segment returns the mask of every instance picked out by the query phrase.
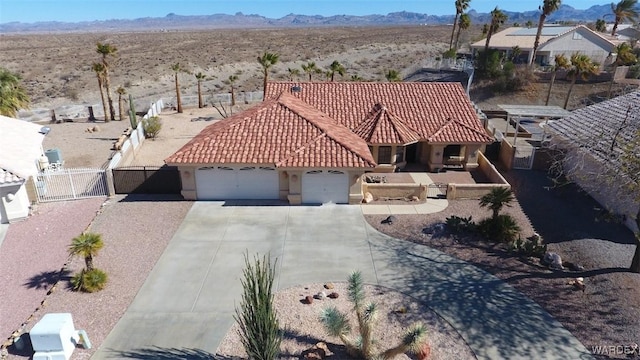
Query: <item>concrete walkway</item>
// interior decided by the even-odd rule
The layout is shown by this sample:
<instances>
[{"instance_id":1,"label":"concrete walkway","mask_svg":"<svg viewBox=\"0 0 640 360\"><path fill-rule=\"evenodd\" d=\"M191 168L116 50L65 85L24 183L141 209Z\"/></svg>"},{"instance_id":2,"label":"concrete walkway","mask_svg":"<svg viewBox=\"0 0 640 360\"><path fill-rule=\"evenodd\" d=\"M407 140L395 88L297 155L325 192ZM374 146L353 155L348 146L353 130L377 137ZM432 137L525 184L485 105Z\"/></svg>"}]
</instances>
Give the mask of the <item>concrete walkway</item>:
<instances>
[{"instance_id":1,"label":"concrete walkway","mask_svg":"<svg viewBox=\"0 0 640 360\"><path fill-rule=\"evenodd\" d=\"M431 307L455 327L480 359L584 359L591 358L584 346L538 305L495 277L466 263L424 246L393 239L378 232L367 224L358 206L291 207L287 206L235 206L213 202L196 202L131 305L92 359L133 358L205 358L213 354L233 322L234 302L239 301L241 292L239 280L243 266L243 254L248 250L250 255L268 252L278 259L276 288L281 289L300 284L330 281L344 281L350 272L360 269L367 283L382 285L411 295Z\"/></svg>"}]
</instances>

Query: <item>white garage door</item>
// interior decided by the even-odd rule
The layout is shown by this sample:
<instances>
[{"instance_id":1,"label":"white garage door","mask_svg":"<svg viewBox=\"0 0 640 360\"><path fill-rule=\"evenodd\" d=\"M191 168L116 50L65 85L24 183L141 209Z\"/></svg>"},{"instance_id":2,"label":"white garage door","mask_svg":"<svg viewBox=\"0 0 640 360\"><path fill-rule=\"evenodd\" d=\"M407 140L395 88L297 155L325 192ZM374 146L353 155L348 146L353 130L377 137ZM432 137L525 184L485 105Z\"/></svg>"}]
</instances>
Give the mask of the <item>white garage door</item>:
<instances>
[{"instance_id":1,"label":"white garage door","mask_svg":"<svg viewBox=\"0 0 640 360\"><path fill-rule=\"evenodd\" d=\"M303 174L302 181L302 202L308 204L329 203L327 202L340 203L348 203L349 197L349 183L348 174L344 172L331 170L329 171L309 171Z\"/></svg>"},{"instance_id":2,"label":"white garage door","mask_svg":"<svg viewBox=\"0 0 640 360\"><path fill-rule=\"evenodd\" d=\"M278 171L273 168L265 167L251 167L235 168L218 166L216 167L207 167L201 168L196 171L196 177L197 199L202 200L254 199L279 199L279 190Z\"/></svg>"}]
</instances>

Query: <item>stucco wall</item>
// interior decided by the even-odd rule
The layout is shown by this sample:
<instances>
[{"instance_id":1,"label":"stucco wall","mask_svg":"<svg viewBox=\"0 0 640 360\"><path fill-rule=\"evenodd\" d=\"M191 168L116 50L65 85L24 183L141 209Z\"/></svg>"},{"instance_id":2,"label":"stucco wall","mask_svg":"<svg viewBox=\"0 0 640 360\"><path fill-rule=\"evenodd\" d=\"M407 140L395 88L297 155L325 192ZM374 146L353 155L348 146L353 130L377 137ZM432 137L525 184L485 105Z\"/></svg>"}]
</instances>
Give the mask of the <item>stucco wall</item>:
<instances>
[{"instance_id":1,"label":"stucco wall","mask_svg":"<svg viewBox=\"0 0 640 360\"><path fill-rule=\"evenodd\" d=\"M385 198L411 198L412 196L416 196L422 200L426 198L427 194L427 185L415 184L370 183L362 183L362 188L364 193L368 192L373 195L374 199Z\"/></svg>"},{"instance_id":2,"label":"stucco wall","mask_svg":"<svg viewBox=\"0 0 640 360\"><path fill-rule=\"evenodd\" d=\"M30 203L26 188L24 185L17 185L15 186L10 186L0 187L0 223L7 223L25 218L28 216L29 212Z\"/></svg>"},{"instance_id":3,"label":"stucco wall","mask_svg":"<svg viewBox=\"0 0 640 360\"><path fill-rule=\"evenodd\" d=\"M558 38L540 47L539 52L549 52L549 59L552 64L556 54L564 54L568 59L576 52L589 56L594 62L597 62L602 65L612 49L609 49L607 44L602 40L598 40L587 38L585 31L578 30ZM574 32L582 35L582 39L574 39Z\"/></svg>"},{"instance_id":4,"label":"stucco wall","mask_svg":"<svg viewBox=\"0 0 640 360\"><path fill-rule=\"evenodd\" d=\"M499 155L499 162L508 170L512 170L513 161L515 150L511 144L508 141L504 140L501 143Z\"/></svg>"},{"instance_id":5,"label":"stucco wall","mask_svg":"<svg viewBox=\"0 0 640 360\"><path fill-rule=\"evenodd\" d=\"M451 200L458 199L478 199L492 191L493 188L499 187L512 188L509 184L462 184L449 183L447 190L447 199Z\"/></svg>"},{"instance_id":6,"label":"stucco wall","mask_svg":"<svg viewBox=\"0 0 640 360\"><path fill-rule=\"evenodd\" d=\"M492 183L499 184L508 184L507 180L502 176L496 168L483 154L479 152L478 155L478 160L479 168L483 173Z\"/></svg>"}]
</instances>

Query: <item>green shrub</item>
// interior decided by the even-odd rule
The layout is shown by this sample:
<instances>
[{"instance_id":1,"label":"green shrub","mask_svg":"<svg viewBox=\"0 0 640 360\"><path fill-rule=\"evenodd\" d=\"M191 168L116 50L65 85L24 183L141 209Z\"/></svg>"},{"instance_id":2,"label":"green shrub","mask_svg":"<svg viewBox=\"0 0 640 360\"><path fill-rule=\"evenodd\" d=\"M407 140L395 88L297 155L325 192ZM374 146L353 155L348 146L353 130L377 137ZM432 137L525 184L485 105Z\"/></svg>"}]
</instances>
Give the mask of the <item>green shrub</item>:
<instances>
[{"instance_id":1,"label":"green shrub","mask_svg":"<svg viewBox=\"0 0 640 360\"><path fill-rule=\"evenodd\" d=\"M542 258L547 251L547 245L542 243L542 238L536 234L536 235L529 237L525 240L520 237L516 240L510 244L509 249L512 251L517 252L523 255L528 256L532 256Z\"/></svg>"},{"instance_id":2,"label":"green shrub","mask_svg":"<svg viewBox=\"0 0 640 360\"><path fill-rule=\"evenodd\" d=\"M243 292L240 307L236 308L234 317L240 328L239 334L244 348L248 355L249 359L270 360L275 359L279 353L282 336L274 307L272 288L275 275L275 263L272 267L268 254L261 260L255 257L253 265L249 262L248 255L245 253L245 267L242 281Z\"/></svg>"},{"instance_id":3,"label":"green shrub","mask_svg":"<svg viewBox=\"0 0 640 360\"><path fill-rule=\"evenodd\" d=\"M447 227L452 233L473 232L476 228L476 224L472 221L472 217L470 216L467 218L461 217L454 215L446 218L446 223Z\"/></svg>"},{"instance_id":4,"label":"green shrub","mask_svg":"<svg viewBox=\"0 0 640 360\"><path fill-rule=\"evenodd\" d=\"M476 69L478 72L478 76L482 78L496 78L500 76L502 72L501 67L502 55L498 50L490 49L486 52L482 51L479 52L476 64Z\"/></svg>"},{"instance_id":5,"label":"green shrub","mask_svg":"<svg viewBox=\"0 0 640 360\"><path fill-rule=\"evenodd\" d=\"M640 77L640 64L636 65L634 65L630 66L627 77L633 79L639 79Z\"/></svg>"},{"instance_id":6,"label":"green shrub","mask_svg":"<svg viewBox=\"0 0 640 360\"><path fill-rule=\"evenodd\" d=\"M143 128L146 139L147 138L155 139L159 133L162 127L162 124L159 118L160 117L155 116L147 119L143 120Z\"/></svg>"},{"instance_id":7,"label":"green shrub","mask_svg":"<svg viewBox=\"0 0 640 360\"><path fill-rule=\"evenodd\" d=\"M510 243L516 240L519 232L521 230L516 221L509 215L497 215L499 216L483 219L478 225L478 230L483 236L489 240L506 243Z\"/></svg>"},{"instance_id":8,"label":"green shrub","mask_svg":"<svg viewBox=\"0 0 640 360\"><path fill-rule=\"evenodd\" d=\"M442 54L442 57L445 59L455 59L457 54L456 50L452 48L446 51Z\"/></svg>"},{"instance_id":9,"label":"green shrub","mask_svg":"<svg viewBox=\"0 0 640 360\"><path fill-rule=\"evenodd\" d=\"M77 291L82 291L91 293L102 290L106 285L108 278L106 273L99 269L94 268L94 269L88 271L84 269L78 273L74 275L71 281L72 288Z\"/></svg>"},{"instance_id":10,"label":"green shrub","mask_svg":"<svg viewBox=\"0 0 640 360\"><path fill-rule=\"evenodd\" d=\"M375 303L365 303L365 297L364 284L361 273L358 271L351 274L348 280L348 297L353 306L358 324L359 336L352 338L350 334L351 330L347 314L340 312L335 306L326 308L322 312L320 319L326 330L331 336L338 337L344 344L348 353L354 358L365 359L391 359L401 354L409 352L415 354L419 352L425 342L426 336L426 328L420 324L414 324L408 329L399 344L385 351L379 352L375 348L376 342L373 336L373 327L376 321L378 308Z\"/></svg>"}]
</instances>

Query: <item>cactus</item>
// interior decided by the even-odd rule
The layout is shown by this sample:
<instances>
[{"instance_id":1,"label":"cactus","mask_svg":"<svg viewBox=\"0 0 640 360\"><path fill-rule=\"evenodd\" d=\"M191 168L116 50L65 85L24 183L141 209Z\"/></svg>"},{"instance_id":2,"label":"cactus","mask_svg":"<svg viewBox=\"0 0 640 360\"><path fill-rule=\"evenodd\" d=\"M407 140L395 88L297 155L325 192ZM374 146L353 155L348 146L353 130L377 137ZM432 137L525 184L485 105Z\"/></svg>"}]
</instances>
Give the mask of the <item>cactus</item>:
<instances>
[{"instance_id":1,"label":"cactus","mask_svg":"<svg viewBox=\"0 0 640 360\"><path fill-rule=\"evenodd\" d=\"M137 119L134 103L133 98L131 94L129 94L129 103L130 105L129 116L132 129L136 129L138 124Z\"/></svg>"}]
</instances>

